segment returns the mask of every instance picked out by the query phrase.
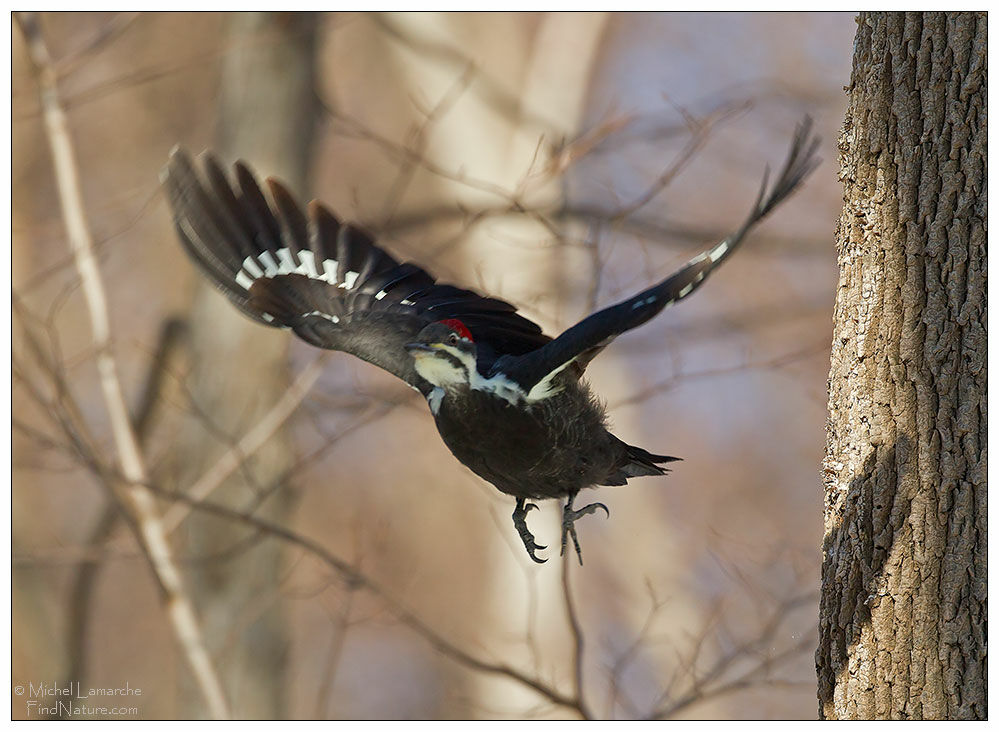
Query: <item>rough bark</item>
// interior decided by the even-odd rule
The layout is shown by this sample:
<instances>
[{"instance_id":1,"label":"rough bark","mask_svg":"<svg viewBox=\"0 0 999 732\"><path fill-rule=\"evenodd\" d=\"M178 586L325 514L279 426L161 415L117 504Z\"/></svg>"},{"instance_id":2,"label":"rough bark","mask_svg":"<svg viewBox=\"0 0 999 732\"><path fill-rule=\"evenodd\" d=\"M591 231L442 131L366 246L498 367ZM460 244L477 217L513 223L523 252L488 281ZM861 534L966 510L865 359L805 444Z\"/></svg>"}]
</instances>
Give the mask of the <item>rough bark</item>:
<instances>
[{"instance_id":1,"label":"rough bark","mask_svg":"<svg viewBox=\"0 0 999 732\"><path fill-rule=\"evenodd\" d=\"M820 715L825 718L981 719L986 717L986 372L986 15L951 13L871 14L859 16L848 110L840 142L844 205L837 238L840 274L834 317L825 470L825 531L819 647L816 654Z\"/></svg>"},{"instance_id":2,"label":"rough bark","mask_svg":"<svg viewBox=\"0 0 999 732\"><path fill-rule=\"evenodd\" d=\"M189 551L202 559L191 566L192 583L212 647L221 668L235 717L243 718L280 718L284 717L284 671L289 642L287 626L276 590L285 578L281 547L234 523L203 515L194 515L187 520ZM249 13L232 16L227 56L223 66L216 145L222 160L229 164L238 157L250 161L259 174L278 177L300 196L304 196L315 121L314 73L317 19L310 14ZM220 434L235 440L251 429L288 389L287 334L262 328L236 312L226 300L202 280L191 315L192 372L189 379L190 397L199 414L193 419L178 463L186 468L180 484L189 485L231 445ZM242 510L254 508L255 513L286 526L294 503L293 493L282 477L294 459L290 438L282 429L210 498ZM198 716L199 707L187 707L184 716Z\"/></svg>"}]
</instances>

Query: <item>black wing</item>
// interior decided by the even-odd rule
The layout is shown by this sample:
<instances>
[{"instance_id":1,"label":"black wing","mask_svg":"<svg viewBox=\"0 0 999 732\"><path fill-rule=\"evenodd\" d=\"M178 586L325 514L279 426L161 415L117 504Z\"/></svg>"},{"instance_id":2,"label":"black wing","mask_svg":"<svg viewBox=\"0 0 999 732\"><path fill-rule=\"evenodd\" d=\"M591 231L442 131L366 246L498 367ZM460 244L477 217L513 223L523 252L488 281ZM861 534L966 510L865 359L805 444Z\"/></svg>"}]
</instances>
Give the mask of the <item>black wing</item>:
<instances>
[{"instance_id":1,"label":"black wing","mask_svg":"<svg viewBox=\"0 0 999 732\"><path fill-rule=\"evenodd\" d=\"M814 155L820 140L811 136L811 120L807 118L797 128L787 160L772 190L767 194L769 169L765 174L758 197L749 215L738 230L719 244L689 261L683 268L660 283L625 301L591 315L535 351L521 356L502 357L494 364L493 374L502 374L519 385L530 400L543 398L556 390L552 382L558 374L572 364L576 373L619 334L644 324L668 306L688 296L702 284L709 274L734 252L750 230L793 191L820 162Z\"/></svg>"},{"instance_id":2,"label":"black wing","mask_svg":"<svg viewBox=\"0 0 999 732\"><path fill-rule=\"evenodd\" d=\"M460 319L472 333L485 371L498 354L523 354L548 343L539 326L516 313L514 305L446 284L436 284L433 277L415 264L400 263L380 248L361 229L341 223L318 202L312 202L306 216L288 191L274 180L267 180L273 204L269 203L248 167L240 162L234 166L236 185L232 185L218 162L209 153L202 156L205 180L198 175L189 155L182 149L173 150L163 176L176 227L186 251L210 280L245 314L263 324L290 329L313 346L350 353L387 370L426 394L431 387L414 370L412 358L403 348L429 323L450 318Z\"/></svg>"}]
</instances>

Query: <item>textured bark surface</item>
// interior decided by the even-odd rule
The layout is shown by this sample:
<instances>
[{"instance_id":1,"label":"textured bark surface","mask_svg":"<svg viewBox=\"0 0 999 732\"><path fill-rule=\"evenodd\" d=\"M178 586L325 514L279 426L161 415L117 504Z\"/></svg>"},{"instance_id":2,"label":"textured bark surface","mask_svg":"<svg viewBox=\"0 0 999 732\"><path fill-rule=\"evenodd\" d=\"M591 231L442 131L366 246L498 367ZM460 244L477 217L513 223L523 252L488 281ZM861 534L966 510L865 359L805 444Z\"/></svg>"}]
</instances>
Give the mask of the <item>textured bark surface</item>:
<instances>
[{"instance_id":1,"label":"textured bark surface","mask_svg":"<svg viewBox=\"0 0 999 732\"><path fill-rule=\"evenodd\" d=\"M819 647L816 654L820 715L825 718L986 718L986 372L986 19L984 14L861 14L855 43L849 105L840 142L844 204L838 234L840 276L834 317L825 477L825 531Z\"/></svg>"},{"instance_id":2,"label":"textured bark surface","mask_svg":"<svg viewBox=\"0 0 999 732\"><path fill-rule=\"evenodd\" d=\"M236 718L280 718L284 716L285 661L290 640L276 588L281 586L286 571L280 544L265 540L234 522L196 514L187 520L189 552L204 559L191 564L192 590ZM251 162L258 174L278 177L304 198L316 113L314 91L316 18L308 14L250 13L232 15L227 55L223 67L216 148L226 166L239 157ZM191 315L192 372L188 382L192 404L202 413L194 416L182 448L183 486L200 476L231 444L256 424L288 388L287 335L275 329L265 329L241 315L202 278ZM283 477L294 459L289 437L282 429L210 497L240 510L254 509L255 514L284 525L288 524L295 498ZM190 697L182 715L200 716L200 706Z\"/></svg>"}]
</instances>

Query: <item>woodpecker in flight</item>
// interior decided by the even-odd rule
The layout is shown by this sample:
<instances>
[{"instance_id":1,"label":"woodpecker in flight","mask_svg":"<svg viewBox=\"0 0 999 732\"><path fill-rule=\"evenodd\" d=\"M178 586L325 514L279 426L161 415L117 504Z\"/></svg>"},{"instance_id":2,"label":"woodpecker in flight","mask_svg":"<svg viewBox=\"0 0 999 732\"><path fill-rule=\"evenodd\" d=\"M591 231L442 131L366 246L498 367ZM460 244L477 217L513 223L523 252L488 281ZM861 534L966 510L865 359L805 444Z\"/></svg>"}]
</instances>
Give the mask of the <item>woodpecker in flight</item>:
<instances>
[{"instance_id":1,"label":"woodpecker in flight","mask_svg":"<svg viewBox=\"0 0 999 732\"><path fill-rule=\"evenodd\" d=\"M818 163L810 119L797 128L787 160L769 191L766 174L749 216L730 237L694 258L667 279L622 302L596 312L552 339L509 303L437 281L416 264L396 261L358 227L343 223L315 200L304 213L286 187L268 178L269 200L245 163L235 163L233 182L210 153L202 155L203 175L199 175L189 155L179 147L172 152L163 177L180 241L199 268L243 313L262 324L287 329L315 347L348 352L396 375L425 397L444 442L457 459L502 492L517 498L512 520L532 561L545 562L525 519L537 499L564 499L561 545L563 555L569 536L582 563L574 521L605 507L601 502L573 508L578 491L589 487L625 484L632 477L665 475L665 464L680 458L655 454L623 442L608 431L606 413L582 377L587 364L620 334L645 323L667 307L691 294L734 252L752 228L793 191Z\"/></svg>"}]
</instances>

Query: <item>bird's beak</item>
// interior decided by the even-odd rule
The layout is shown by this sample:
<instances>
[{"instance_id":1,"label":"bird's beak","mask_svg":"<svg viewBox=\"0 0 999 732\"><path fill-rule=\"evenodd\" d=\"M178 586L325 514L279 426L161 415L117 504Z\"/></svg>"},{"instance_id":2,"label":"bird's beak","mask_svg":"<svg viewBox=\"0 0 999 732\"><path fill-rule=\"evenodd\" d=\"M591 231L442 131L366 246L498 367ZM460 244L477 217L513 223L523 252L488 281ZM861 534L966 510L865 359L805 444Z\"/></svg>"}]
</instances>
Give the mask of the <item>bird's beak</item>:
<instances>
[{"instance_id":1,"label":"bird's beak","mask_svg":"<svg viewBox=\"0 0 999 732\"><path fill-rule=\"evenodd\" d=\"M433 352L437 349L436 345L420 343L410 343L403 346L407 351L414 355L421 352Z\"/></svg>"}]
</instances>

